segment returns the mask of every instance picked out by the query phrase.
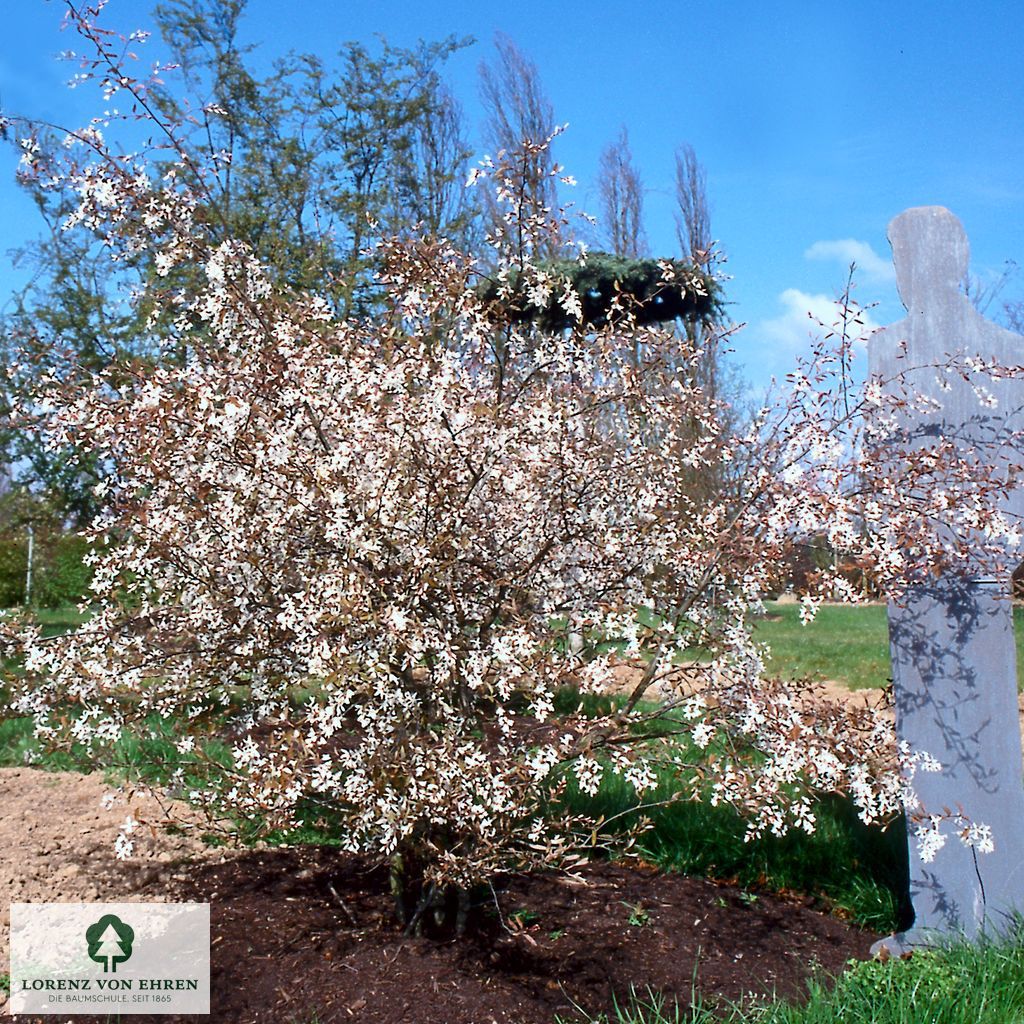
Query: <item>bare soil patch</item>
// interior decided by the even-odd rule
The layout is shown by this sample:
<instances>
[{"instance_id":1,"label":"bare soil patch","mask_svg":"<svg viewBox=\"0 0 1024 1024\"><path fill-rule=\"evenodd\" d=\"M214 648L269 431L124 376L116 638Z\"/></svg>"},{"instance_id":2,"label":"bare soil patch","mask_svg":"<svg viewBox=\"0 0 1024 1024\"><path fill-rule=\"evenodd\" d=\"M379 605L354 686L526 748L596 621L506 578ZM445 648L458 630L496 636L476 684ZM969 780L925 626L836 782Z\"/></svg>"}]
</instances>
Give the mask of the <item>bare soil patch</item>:
<instances>
[{"instance_id":1,"label":"bare soil patch","mask_svg":"<svg viewBox=\"0 0 1024 1024\"><path fill-rule=\"evenodd\" d=\"M201 864L174 892L177 898L213 900L215 1020L249 1022L360 1020L372 1024L514 1024L553 1024L556 1014L574 1020L577 1006L590 1013L612 1010L613 996L625 997L631 985L649 985L687 1003L695 986L709 1000L735 1000L751 992L799 997L814 966L835 973L852 957L864 958L874 937L812 907L807 900L743 893L731 886L619 864L594 863L574 877L552 874L511 877L496 886L497 906L489 893L480 900L469 934L450 943L406 938L392 925L385 873L329 849L302 848L251 853L220 864Z\"/></svg>"},{"instance_id":2,"label":"bare soil patch","mask_svg":"<svg viewBox=\"0 0 1024 1024\"><path fill-rule=\"evenodd\" d=\"M165 819L165 805L143 791L118 792L112 807L104 807L104 798L116 791L101 775L43 771L31 768L0 768L0 954L0 975L8 971L9 904L17 902L164 901L170 899L169 886L184 878L183 864L203 858L223 859L227 854L207 848L189 826L198 824L186 806L176 804L172 809L182 831L170 832L155 825ZM129 815L138 823L129 833L134 845L132 859L120 862L115 855L115 841ZM0 990L0 1014L6 1013L6 994Z\"/></svg>"},{"instance_id":3,"label":"bare soil patch","mask_svg":"<svg viewBox=\"0 0 1024 1024\"><path fill-rule=\"evenodd\" d=\"M204 845L187 827L196 823L187 807L173 807L184 828L170 832L155 826L165 818L164 805L143 791L117 792L114 804L107 809L103 798L116 791L101 775L43 771L31 768L0 768L0 898L4 911L0 933L0 973L5 973L8 960L8 905L13 902L87 902L97 900L159 900L183 862L197 857L224 856ZM115 841L129 815L138 824L129 831L134 848L131 860L119 861L115 854Z\"/></svg>"},{"instance_id":4,"label":"bare soil patch","mask_svg":"<svg viewBox=\"0 0 1024 1024\"><path fill-rule=\"evenodd\" d=\"M4 807L0 838L0 893L5 901L194 900L212 903L212 1013L209 1018L133 1017L135 1021L195 1020L241 1024L326 1024L354 1020L374 1024L553 1024L556 1014L570 1021L579 1007L591 1013L611 1010L613 995L623 1000L632 985L653 987L686 1004L695 985L706 1000L735 1000L750 992L798 997L815 967L837 973L851 957L866 957L873 936L829 915L809 900L743 892L726 884L662 874L643 866L594 863L574 877L550 874L507 878L496 886L497 901L482 893L468 935L450 943L407 938L393 925L385 873L333 849L308 847L226 853L204 847L196 836L170 834L143 826L133 832L137 855L127 862L116 861L112 845L129 808L137 820L156 817L157 804L144 796L106 812L99 802L109 787L98 777L24 769L0 770L0 799ZM84 1024L104 1018L75 1017Z\"/></svg>"}]
</instances>

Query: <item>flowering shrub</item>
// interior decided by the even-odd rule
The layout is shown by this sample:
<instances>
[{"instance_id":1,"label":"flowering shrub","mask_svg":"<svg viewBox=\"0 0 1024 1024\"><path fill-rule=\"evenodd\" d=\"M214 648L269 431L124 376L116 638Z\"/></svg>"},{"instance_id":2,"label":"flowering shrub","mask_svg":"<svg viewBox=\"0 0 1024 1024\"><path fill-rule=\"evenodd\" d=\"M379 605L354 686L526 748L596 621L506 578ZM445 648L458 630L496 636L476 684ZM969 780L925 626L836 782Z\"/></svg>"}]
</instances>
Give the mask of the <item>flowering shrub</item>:
<instances>
[{"instance_id":1,"label":"flowering shrub","mask_svg":"<svg viewBox=\"0 0 1024 1024\"><path fill-rule=\"evenodd\" d=\"M81 744L99 756L124 732L145 734L155 720L177 723L180 760L170 782L216 819L250 817L269 828L291 825L312 806L329 809L342 849L390 863L399 914L407 924L458 914L460 894L505 867L556 862L573 851L578 824L558 812L567 773L592 794L607 772L622 774L641 795L666 771L678 777L680 800L699 795L746 810L751 833L813 827L812 792L847 791L869 821L897 812L905 794L888 724L875 709L828 706L810 692L763 681L761 654L745 622L771 582L772 567L799 538L820 535L851 553L890 589L919 569L961 556L947 533L928 541L929 503L952 493L966 529L1003 529L990 497L1001 486L974 463L921 456L890 480L871 440L880 431L877 381L857 396L847 374L853 339L842 335L790 379L788 393L737 436L725 433L721 406L693 384L703 355L671 329L639 324L623 296L601 328L580 324L580 296L559 276L531 261L540 239L564 230L564 214L524 204L500 156L477 176L506 213L485 261L436 238L386 239L376 254L385 313L373 320L337 318L321 298L281 290L241 239L220 236L206 169L179 145L161 166L110 150L99 124L69 136L61 166L25 138L25 171L80 197L67 229L82 224L108 238L113 258L148 259L154 271L147 293L171 359L48 381L19 414L58 445L87 455L109 471L99 490L105 510L90 527L93 617L75 633L45 641L31 625L8 631L8 649L23 659L24 675L12 680L14 710L35 717L37 734L51 744ZM599 718L552 718L556 688L603 689L624 664L632 668L623 704ZM145 89L102 53L85 70L142 99ZM522 316L522 295L540 310L558 301L569 327L545 333ZM855 597L845 579L824 572L804 605L810 617L821 594ZM206 738L230 739L234 759L228 769L205 755ZM665 263L665 288L701 288L703 279ZM688 496L695 471L723 480L712 496ZM209 766L212 781L184 786Z\"/></svg>"}]
</instances>

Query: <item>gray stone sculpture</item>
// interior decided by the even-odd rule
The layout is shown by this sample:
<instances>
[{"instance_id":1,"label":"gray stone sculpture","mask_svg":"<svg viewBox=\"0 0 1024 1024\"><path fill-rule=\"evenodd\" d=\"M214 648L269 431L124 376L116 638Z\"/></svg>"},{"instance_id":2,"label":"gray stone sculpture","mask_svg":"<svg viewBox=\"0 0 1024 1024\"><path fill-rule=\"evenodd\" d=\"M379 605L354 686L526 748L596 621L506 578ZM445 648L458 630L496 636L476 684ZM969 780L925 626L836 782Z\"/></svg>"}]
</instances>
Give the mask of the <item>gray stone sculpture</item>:
<instances>
[{"instance_id":1,"label":"gray stone sculpture","mask_svg":"<svg viewBox=\"0 0 1024 1024\"><path fill-rule=\"evenodd\" d=\"M957 936L972 939L1004 929L1015 911L1024 911L1024 792L1009 577L1004 570L980 561L968 575L923 579L888 610L898 737L914 751L925 751L943 765L940 773L917 772L913 785L923 815L957 815L992 828L994 852L978 852L951 836L929 864L917 854L914 830L921 820L908 820L910 848L910 895L915 918L911 929L875 944L895 954ZM886 457L948 437L966 452L980 443L995 466L1021 460L1016 438L1024 425L1024 378L985 382L996 403L981 401L975 387L956 373L945 377L936 369L952 354L979 355L1010 367L1024 362L1024 338L985 320L960 291L968 263L968 241L959 220L941 206L908 209L888 226L899 292L909 316L873 336L869 343L869 372L891 382L886 390L936 402L932 411L906 407L898 416ZM1004 512L1024 513L1024 492L1017 490L1004 502Z\"/></svg>"}]
</instances>

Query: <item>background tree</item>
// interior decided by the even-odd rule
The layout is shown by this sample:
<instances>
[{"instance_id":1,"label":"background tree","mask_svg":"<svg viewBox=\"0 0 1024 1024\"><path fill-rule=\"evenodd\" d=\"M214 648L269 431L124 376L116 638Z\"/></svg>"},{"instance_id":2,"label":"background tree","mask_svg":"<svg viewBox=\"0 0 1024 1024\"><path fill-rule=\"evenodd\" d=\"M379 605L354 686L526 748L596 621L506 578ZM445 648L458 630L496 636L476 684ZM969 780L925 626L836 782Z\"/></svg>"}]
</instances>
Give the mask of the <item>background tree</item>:
<instances>
[{"instance_id":1,"label":"background tree","mask_svg":"<svg viewBox=\"0 0 1024 1024\"><path fill-rule=\"evenodd\" d=\"M710 223L710 212L707 193L706 170L698 159L692 145L684 144L677 149L675 156L676 231L680 250L685 258L689 258L697 266L712 269L715 262Z\"/></svg>"},{"instance_id":2,"label":"background tree","mask_svg":"<svg viewBox=\"0 0 1024 1024\"><path fill-rule=\"evenodd\" d=\"M82 525L97 511L95 488L103 476L98 467L87 460L69 460L67 452L48 449L35 437L11 427L11 413L47 375L94 374L120 359L154 357L153 333L146 324L152 305L129 301L125 296L138 288L139 268L137 259L115 266L93 232L61 230L74 205L72 197L40 188L36 177L28 170L21 175L24 187L31 193L46 233L14 255L15 263L32 270L31 282L11 298L12 309L0 320L0 359L8 372L0 377L0 452L13 483L45 498L52 516L55 502L69 526Z\"/></svg>"},{"instance_id":3,"label":"background tree","mask_svg":"<svg viewBox=\"0 0 1024 1024\"><path fill-rule=\"evenodd\" d=\"M521 204L527 215L525 222L538 224L538 229L528 233L534 243L542 247L535 255L543 259L558 255L561 246L558 227L555 165L549 141L557 130L552 104L543 89L537 67L508 36L497 32L494 42L496 53L492 63L481 62L479 69L482 101L485 111L484 141L494 155L504 153L501 164L512 169L511 188L517 204ZM490 232L505 230L505 221L497 197L487 196L487 215ZM526 239L513 239L521 247Z\"/></svg>"},{"instance_id":4,"label":"background tree","mask_svg":"<svg viewBox=\"0 0 1024 1024\"><path fill-rule=\"evenodd\" d=\"M681 317L679 323L689 346L702 355L695 365L696 375L694 383L703 389L711 399L721 401L721 415L727 419L729 432L738 431L748 414L742 403L743 383L737 369L727 362L727 316L725 304L721 302L712 307L692 311ZM706 170L690 144L683 144L675 152L675 216L677 240L683 257L706 274L714 276L719 260L712 234ZM721 463L713 467L695 468L690 475L689 485L693 492L708 499L721 494L726 487L737 483L745 473L745 467ZM699 432L703 427L696 420L692 428Z\"/></svg>"},{"instance_id":5,"label":"background tree","mask_svg":"<svg viewBox=\"0 0 1024 1024\"><path fill-rule=\"evenodd\" d=\"M461 114L438 70L453 52L470 41L453 38L401 49L380 38L376 53L358 41L343 45L336 66L311 53L276 61L270 75L260 80L247 66L248 49L237 42L244 0L175 0L158 6L155 19L175 62L183 68L184 97L165 89L157 92L159 109L174 122L196 121L185 137L216 158L214 179L208 186L229 237L246 238L278 278L298 290L325 279L333 282L331 296L338 308L368 314L373 306L369 250L385 234L419 230L453 236L459 243L473 218L460 194L469 152L462 137Z\"/></svg>"},{"instance_id":6,"label":"background tree","mask_svg":"<svg viewBox=\"0 0 1024 1024\"><path fill-rule=\"evenodd\" d=\"M168 149L151 167L159 175L162 165L190 178L197 204L196 221L211 242L244 238L280 287L299 292L313 287L336 308L370 316L374 308L371 249L387 234L445 234L464 247L478 222L465 182L467 154L459 109L440 73L446 58L469 41L447 40L400 49L381 39L375 51L359 43L344 44L334 64L306 53L279 60L264 75L254 71L254 48L241 40L246 0L169 0L156 6L154 18L171 71L147 85L138 98L153 113L150 128ZM65 181L55 188L47 170L61 149L63 131L35 132L31 149L23 153L19 179L39 210L45 233L16 256L33 274L0 325L0 356L11 373L0 380L0 460L18 485L47 495L47 508L62 507L69 528L86 523L97 511L96 487L103 474L87 460L44 448L34 436L7 428L11 411L45 376L93 373L130 358L163 361L187 358L174 344L176 308L163 297L178 295L178 309L197 285L203 268L178 259L155 263L151 249L138 247L113 264L93 225L68 220L82 198ZM195 154L190 162L176 162L171 137ZM121 42L124 57L145 40L135 34ZM114 95L120 87L108 65L104 88Z\"/></svg>"},{"instance_id":7,"label":"background tree","mask_svg":"<svg viewBox=\"0 0 1024 1024\"><path fill-rule=\"evenodd\" d=\"M412 229L431 236L447 238L467 249L474 250L479 247L479 212L476 194L465 187L467 164L472 151L464 136L463 110L448 86L431 70L425 77L430 84L422 109L416 120L407 145L396 152L392 176L395 188L391 191L393 201L384 221L397 233Z\"/></svg>"},{"instance_id":8,"label":"background tree","mask_svg":"<svg viewBox=\"0 0 1024 1024\"><path fill-rule=\"evenodd\" d=\"M1010 329L1019 333L1024 333L1024 300L1017 300L1015 301L1009 301L1004 304L1004 316L1006 324Z\"/></svg>"},{"instance_id":9,"label":"background tree","mask_svg":"<svg viewBox=\"0 0 1024 1024\"><path fill-rule=\"evenodd\" d=\"M626 127L622 126L616 139L606 147L601 156L597 185L603 223L610 251L614 256L633 259L648 255L643 226L643 210L644 192L641 176L634 164ZM690 254L684 250L684 257Z\"/></svg>"},{"instance_id":10,"label":"background tree","mask_svg":"<svg viewBox=\"0 0 1024 1024\"><path fill-rule=\"evenodd\" d=\"M993 319L1018 333L1024 333L1024 300L1017 298L1008 298L1006 292L1010 285L1019 282L1020 268L1015 260L1006 260L1002 272L987 281L969 272L963 284L964 293L978 312L988 316L994 303L999 303Z\"/></svg>"}]
</instances>

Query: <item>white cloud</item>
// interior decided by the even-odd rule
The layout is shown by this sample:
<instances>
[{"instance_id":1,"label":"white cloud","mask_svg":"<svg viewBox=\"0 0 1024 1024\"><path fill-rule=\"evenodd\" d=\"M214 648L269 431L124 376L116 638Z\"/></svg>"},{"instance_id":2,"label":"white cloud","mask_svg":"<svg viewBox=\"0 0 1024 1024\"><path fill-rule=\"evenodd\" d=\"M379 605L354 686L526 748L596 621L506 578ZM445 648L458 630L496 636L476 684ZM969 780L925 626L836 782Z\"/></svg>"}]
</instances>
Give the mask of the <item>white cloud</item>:
<instances>
[{"instance_id":1,"label":"white cloud","mask_svg":"<svg viewBox=\"0 0 1024 1024\"><path fill-rule=\"evenodd\" d=\"M835 297L820 293L808 293L796 288L789 288L782 292L778 300L783 309L779 316L761 321L756 330L758 336L789 353L802 353L808 350L811 340L819 338L826 334L839 319L839 311ZM854 325L853 330L859 335L869 333L879 326L867 314L863 314L863 329Z\"/></svg>"},{"instance_id":2,"label":"white cloud","mask_svg":"<svg viewBox=\"0 0 1024 1024\"><path fill-rule=\"evenodd\" d=\"M848 267L850 263L855 263L857 270L863 274L863 279L873 282L889 282L895 279L894 269L890 260L878 255L869 243L850 238L842 239L817 241L808 248L804 254L805 258L813 260L839 262Z\"/></svg>"},{"instance_id":3,"label":"white cloud","mask_svg":"<svg viewBox=\"0 0 1024 1024\"><path fill-rule=\"evenodd\" d=\"M810 355L813 342L831 331L839 319L839 311L835 297L822 293L808 293L796 288L788 288L779 295L778 300L781 310L779 315L752 324L744 334L750 347L742 346L742 356L758 373L780 377L795 369L797 358ZM849 330L858 342L855 347L858 352L863 353L866 336L880 326L862 311L862 325L851 325Z\"/></svg>"}]
</instances>

